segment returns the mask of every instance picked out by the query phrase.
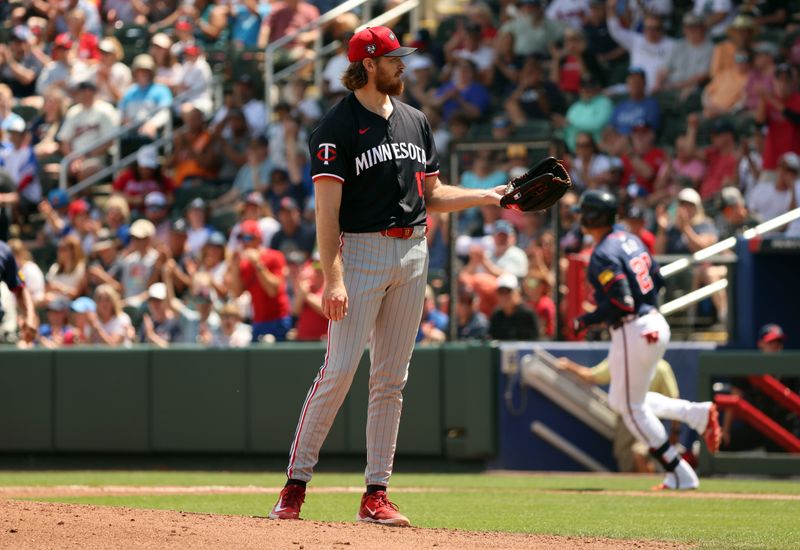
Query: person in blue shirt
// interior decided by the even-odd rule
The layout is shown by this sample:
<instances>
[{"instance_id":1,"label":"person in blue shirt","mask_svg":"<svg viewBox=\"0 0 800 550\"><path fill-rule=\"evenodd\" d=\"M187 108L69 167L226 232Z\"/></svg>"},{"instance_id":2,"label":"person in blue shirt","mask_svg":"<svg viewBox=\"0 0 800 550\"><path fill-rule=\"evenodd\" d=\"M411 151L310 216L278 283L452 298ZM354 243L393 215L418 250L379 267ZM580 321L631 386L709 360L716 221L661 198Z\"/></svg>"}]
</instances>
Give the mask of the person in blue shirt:
<instances>
[{"instance_id":1,"label":"person in blue shirt","mask_svg":"<svg viewBox=\"0 0 800 550\"><path fill-rule=\"evenodd\" d=\"M476 80L477 74L477 69L474 63L468 59L462 58L457 63L451 80L443 84L436 92L432 104L442 109L443 116L446 121L456 112L462 112L470 119L475 120L480 118L485 114L490 102L490 96L486 87Z\"/></svg>"},{"instance_id":2,"label":"person in blue shirt","mask_svg":"<svg viewBox=\"0 0 800 550\"><path fill-rule=\"evenodd\" d=\"M268 16L271 7L270 3L259 0L237 0L232 2L230 9L231 31L231 38L235 45L240 48L252 48L257 46L258 38L262 20Z\"/></svg>"},{"instance_id":3,"label":"person in blue shirt","mask_svg":"<svg viewBox=\"0 0 800 550\"><path fill-rule=\"evenodd\" d=\"M167 86L153 82L156 68L154 59L148 54L140 54L135 57L131 66L134 79L134 83L124 94L118 105L118 109L122 117L122 125L126 124L134 120L147 120L139 130L140 134L153 138L160 128L164 126L171 115L168 109L161 109L172 105L173 95Z\"/></svg>"},{"instance_id":4,"label":"person in blue shirt","mask_svg":"<svg viewBox=\"0 0 800 550\"><path fill-rule=\"evenodd\" d=\"M657 101L652 97L646 96L646 78L644 70L636 67L629 68L626 84L628 92L628 98L622 101L615 106L610 122L615 129L625 135L630 135L635 127L644 123L655 130L660 127L661 117L660 111Z\"/></svg>"}]
</instances>

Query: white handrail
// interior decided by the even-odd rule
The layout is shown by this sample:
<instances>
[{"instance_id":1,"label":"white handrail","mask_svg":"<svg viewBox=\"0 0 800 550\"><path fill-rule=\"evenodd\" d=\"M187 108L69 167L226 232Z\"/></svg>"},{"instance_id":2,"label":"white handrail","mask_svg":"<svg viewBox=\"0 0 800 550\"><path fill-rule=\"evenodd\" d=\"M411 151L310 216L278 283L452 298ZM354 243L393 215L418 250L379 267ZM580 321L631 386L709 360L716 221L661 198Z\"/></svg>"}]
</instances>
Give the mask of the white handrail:
<instances>
[{"instance_id":1,"label":"white handrail","mask_svg":"<svg viewBox=\"0 0 800 550\"><path fill-rule=\"evenodd\" d=\"M736 244L737 239L734 237L730 237L703 249L686 258L682 258L671 263L661 267L660 272L663 278L667 278L690 267L693 263L706 260L720 253L733 248ZM795 220L800 218L800 208L796 208L765 222L743 232L742 236L745 240L749 240L785 225Z\"/></svg>"},{"instance_id":2,"label":"white handrail","mask_svg":"<svg viewBox=\"0 0 800 550\"><path fill-rule=\"evenodd\" d=\"M663 316L667 316L687 308L695 303L700 301L728 287L728 279L722 279L688 293L676 299L662 305L659 309Z\"/></svg>"}]
</instances>

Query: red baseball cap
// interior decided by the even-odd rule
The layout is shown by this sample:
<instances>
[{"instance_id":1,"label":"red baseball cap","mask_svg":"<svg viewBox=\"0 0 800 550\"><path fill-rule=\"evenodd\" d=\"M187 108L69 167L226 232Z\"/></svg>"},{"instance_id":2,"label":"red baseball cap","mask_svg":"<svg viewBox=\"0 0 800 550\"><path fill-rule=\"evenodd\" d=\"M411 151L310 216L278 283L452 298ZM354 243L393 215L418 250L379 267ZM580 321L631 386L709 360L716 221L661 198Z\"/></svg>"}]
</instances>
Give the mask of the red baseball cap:
<instances>
[{"instance_id":1,"label":"red baseball cap","mask_svg":"<svg viewBox=\"0 0 800 550\"><path fill-rule=\"evenodd\" d=\"M382 26L369 27L359 32L354 34L349 43L348 56L349 61L354 62L360 61L366 58L375 58L383 56L396 57L400 57L408 55L416 51L416 48L401 46L395 34L388 27Z\"/></svg>"},{"instance_id":2,"label":"red baseball cap","mask_svg":"<svg viewBox=\"0 0 800 550\"><path fill-rule=\"evenodd\" d=\"M85 200L81 199L75 199L69 204L68 211L68 217L73 218L81 214L85 214L89 212L89 205Z\"/></svg>"},{"instance_id":3,"label":"red baseball cap","mask_svg":"<svg viewBox=\"0 0 800 550\"><path fill-rule=\"evenodd\" d=\"M184 52L185 55L195 56L199 56L201 51L199 46L195 44L190 44L185 47Z\"/></svg>"},{"instance_id":4,"label":"red baseball cap","mask_svg":"<svg viewBox=\"0 0 800 550\"><path fill-rule=\"evenodd\" d=\"M54 41L54 47L58 47L66 49L71 49L73 44L71 37L68 33L64 33L57 35Z\"/></svg>"},{"instance_id":5,"label":"red baseball cap","mask_svg":"<svg viewBox=\"0 0 800 550\"><path fill-rule=\"evenodd\" d=\"M193 24L189 21L184 19L178 21L174 27L178 30L193 30Z\"/></svg>"},{"instance_id":6,"label":"red baseball cap","mask_svg":"<svg viewBox=\"0 0 800 550\"><path fill-rule=\"evenodd\" d=\"M781 327L776 324L772 323L763 326L760 330L760 335L759 342L764 343L772 342L777 340L782 341L784 340L784 333Z\"/></svg>"},{"instance_id":7,"label":"red baseball cap","mask_svg":"<svg viewBox=\"0 0 800 550\"><path fill-rule=\"evenodd\" d=\"M261 238L261 233L259 225L256 220L246 220L242 222L240 230L240 237L245 236Z\"/></svg>"}]
</instances>

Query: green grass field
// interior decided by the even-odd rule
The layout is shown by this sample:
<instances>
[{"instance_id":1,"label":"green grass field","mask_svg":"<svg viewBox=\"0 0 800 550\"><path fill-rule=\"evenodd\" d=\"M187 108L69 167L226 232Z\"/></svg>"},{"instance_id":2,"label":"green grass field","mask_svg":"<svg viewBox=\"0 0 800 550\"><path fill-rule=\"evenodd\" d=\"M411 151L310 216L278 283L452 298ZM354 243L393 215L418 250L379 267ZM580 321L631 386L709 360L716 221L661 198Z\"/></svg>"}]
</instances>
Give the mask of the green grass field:
<instances>
[{"instance_id":1,"label":"green grass field","mask_svg":"<svg viewBox=\"0 0 800 550\"><path fill-rule=\"evenodd\" d=\"M710 549L787 549L800 547L800 500L778 500L747 498L731 499L715 493L800 495L800 483L793 481L706 479L702 481L702 493L689 498L605 494L610 491L644 491L659 480L654 477L640 477L565 475L536 476L507 474L397 474L391 479L394 488L422 488L430 491L410 492L398 491L391 497L411 519L415 526L475 530L678 541ZM203 485L279 487L283 481L283 473L167 472L0 472L0 486L109 485ZM265 516L276 495L252 494L152 495L54 498L50 501L214 513ZM352 521L357 509L358 495L339 492L313 492L313 487L359 487L363 480L359 474L319 474L315 478L303 509L303 518L326 521Z\"/></svg>"}]
</instances>

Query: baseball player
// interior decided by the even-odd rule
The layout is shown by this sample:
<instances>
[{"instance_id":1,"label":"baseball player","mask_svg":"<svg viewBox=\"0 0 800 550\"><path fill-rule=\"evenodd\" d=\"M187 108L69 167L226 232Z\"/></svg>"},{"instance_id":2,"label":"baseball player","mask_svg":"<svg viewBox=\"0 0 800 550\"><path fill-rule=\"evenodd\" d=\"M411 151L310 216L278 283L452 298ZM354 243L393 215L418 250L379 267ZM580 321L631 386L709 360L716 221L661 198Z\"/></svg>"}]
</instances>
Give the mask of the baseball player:
<instances>
[{"instance_id":1,"label":"baseball player","mask_svg":"<svg viewBox=\"0 0 800 550\"><path fill-rule=\"evenodd\" d=\"M25 287L19 270L11 249L5 242L0 241L0 283L5 283L9 290L15 295L20 313L18 317L18 323L20 330L20 335L23 342L30 343L35 339L38 329L38 319L32 297ZM0 306L0 322L5 314Z\"/></svg>"},{"instance_id":2,"label":"baseball player","mask_svg":"<svg viewBox=\"0 0 800 550\"><path fill-rule=\"evenodd\" d=\"M664 285L658 266L643 244L636 236L615 227L617 203L613 195L604 191L587 191L581 198L578 207L584 232L592 237L595 245L586 274L595 292L596 310L575 319L573 329L577 333L592 325L607 324L611 333L611 345L608 358L610 370L609 406L620 414L633 436L649 447L651 455L662 464L667 473L663 483L654 488L683 490L698 488L699 481L691 466L681 458L677 449L670 444L664 427L659 418L682 421L703 435L711 453L718 451L721 435L716 406L712 402L697 403L671 398L648 391L657 363L662 359L670 338L670 327L657 308L657 292Z\"/></svg>"},{"instance_id":3,"label":"baseball player","mask_svg":"<svg viewBox=\"0 0 800 550\"><path fill-rule=\"evenodd\" d=\"M391 29L383 26L364 29L351 38L347 52L350 63L341 80L351 93L334 106L311 135L309 146L316 192L315 202L318 244L325 285L322 301L323 314L330 320L328 345L324 361L305 399L291 446L286 484L268 517L275 519L297 519L320 449L346 395L366 343L370 341L370 374L367 437L366 488L357 517L359 521L405 526L410 522L387 497L386 491L391 475L408 367L422 311L428 264L426 211L453 211L481 205L498 205L503 188L474 190L442 185L438 178L439 162L428 122L423 114L394 98L403 91L404 57L415 49L402 46Z\"/></svg>"}]
</instances>

